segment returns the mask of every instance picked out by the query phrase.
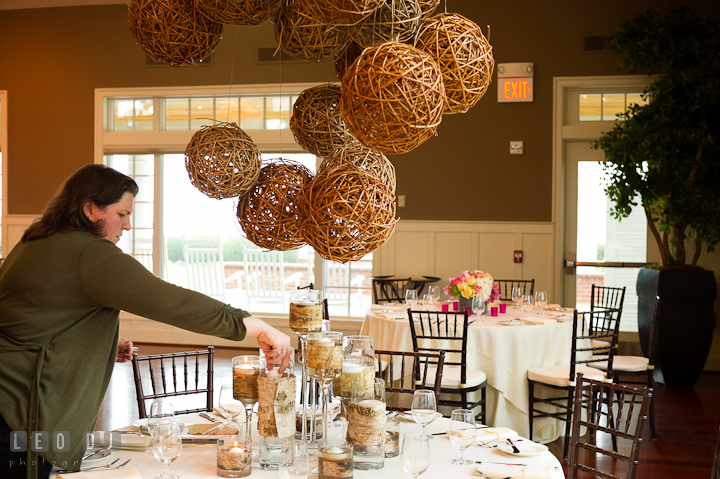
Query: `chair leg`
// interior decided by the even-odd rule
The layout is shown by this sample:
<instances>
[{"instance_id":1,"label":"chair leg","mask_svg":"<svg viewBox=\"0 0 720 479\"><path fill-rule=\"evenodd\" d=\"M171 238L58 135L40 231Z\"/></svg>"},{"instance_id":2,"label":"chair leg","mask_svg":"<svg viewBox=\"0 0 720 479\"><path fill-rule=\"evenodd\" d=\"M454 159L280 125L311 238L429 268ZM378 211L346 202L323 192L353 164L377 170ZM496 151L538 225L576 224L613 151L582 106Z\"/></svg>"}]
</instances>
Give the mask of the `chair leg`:
<instances>
[{"instance_id":1,"label":"chair leg","mask_svg":"<svg viewBox=\"0 0 720 479\"><path fill-rule=\"evenodd\" d=\"M487 410L486 405L486 386L481 389L481 398L482 402L481 407L481 420L482 424L487 425L486 418L486 414ZM650 423L653 424L653 429L654 427L654 423ZM654 439L654 434L653 437Z\"/></svg>"},{"instance_id":2,"label":"chair leg","mask_svg":"<svg viewBox=\"0 0 720 479\"><path fill-rule=\"evenodd\" d=\"M651 438L654 440L656 437L655 422L654 401L654 397L651 397L650 401L649 410L649 418L651 433ZM648 388L653 390L654 386L653 370L647 370Z\"/></svg>"},{"instance_id":3,"label":"chair leg","mask_svg":"<svg viewBox=\"0 0 720 479\"><path fill-rule=\"evenodd\" d=\"M529 439L533 441L533 424L534 412L533 414L534 408L534 383L530 381L529 384Z\"/></svg>"},{"instance_id":4,"label":"chair leg","mask_svg":"<svg viewBox=\"0 0 720 479\"><path fill-rule=\"evenodd\" d=\"M563 452L563 460L568 459L569 444L571 428L573 412L574 396L574 388L570 388L568 391L567 413L566 418L565 432Z\"/></svg>"}]
</instances>

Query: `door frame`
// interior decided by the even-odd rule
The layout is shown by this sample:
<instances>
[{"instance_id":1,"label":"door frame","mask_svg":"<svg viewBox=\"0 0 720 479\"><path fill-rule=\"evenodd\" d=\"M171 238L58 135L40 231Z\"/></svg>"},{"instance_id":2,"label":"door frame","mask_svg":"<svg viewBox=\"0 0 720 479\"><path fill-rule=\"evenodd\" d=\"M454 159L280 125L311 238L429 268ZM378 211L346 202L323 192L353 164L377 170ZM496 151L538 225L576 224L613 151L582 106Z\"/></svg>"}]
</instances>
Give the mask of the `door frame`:
<instances>
[{"instance_id":1,"label":"door frame","mask_svg":"<svg viewBox=\"0 0 720 479\"><path fill-rule=\"evenodd\" d=\"M565 238L566 222L565 214L566 204L565 178L566 156L566 141L591 141L596 139L614 123L598 121L579 124L568 124L566 112L568 90L575 89L593 88L644 87L651 83L656 77L645 75L618 75L612 76L564 77L554 77L553 82L553 142L552 149L553 165L552 196L555 245L554 255L557 260L554 273L554 288L556 292L556 303L565 304L564 283Z\"/></svg>"}]
</instances>

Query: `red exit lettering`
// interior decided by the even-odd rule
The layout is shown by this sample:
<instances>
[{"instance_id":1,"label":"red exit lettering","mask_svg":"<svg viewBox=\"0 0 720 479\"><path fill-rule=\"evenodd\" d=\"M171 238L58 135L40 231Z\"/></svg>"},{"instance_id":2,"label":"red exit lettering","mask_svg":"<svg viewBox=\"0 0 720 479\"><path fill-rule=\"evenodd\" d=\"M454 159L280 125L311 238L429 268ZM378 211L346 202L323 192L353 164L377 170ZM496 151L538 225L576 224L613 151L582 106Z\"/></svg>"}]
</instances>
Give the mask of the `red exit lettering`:
<instances>
[{"instance_id":1,"label":"red exit lettering","mask_svg":"<svg viewBox=\"0 0 720 479\"><path fill-rule=\"evenodd\" d=\"M506 80L504 83L503 97L508 100L517 99L527 99L529 94L532 90L527 80L518 80L514 81Z\"/></svg>"}]
</instances>

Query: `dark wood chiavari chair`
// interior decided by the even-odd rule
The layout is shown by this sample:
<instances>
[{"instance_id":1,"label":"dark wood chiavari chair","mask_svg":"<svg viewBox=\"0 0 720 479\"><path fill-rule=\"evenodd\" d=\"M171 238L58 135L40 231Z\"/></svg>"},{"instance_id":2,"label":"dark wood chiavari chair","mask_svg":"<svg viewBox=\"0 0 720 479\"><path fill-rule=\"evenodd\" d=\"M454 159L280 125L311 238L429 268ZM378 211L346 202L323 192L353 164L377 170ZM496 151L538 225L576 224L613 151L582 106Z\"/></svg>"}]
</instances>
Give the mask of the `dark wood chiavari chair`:
<instances>
[{"instance_id":1,"label":"dark wood chiavari chair","mask_svg":"<svg viewBox=\"0 0 720 479\"><path fill-rule=\"evenodd\" d=\"M523 294L534 296L534 291L535 279L527 280L513 280L497 279L493 281L499 283L500 300L505 301L512 301L512 289L515 287L522 287L526 293Z\"/></svg>"},{"instance_id":2,"label":"dark wood chiavari chair","mask_svg":"<svg viewBox=\"0 0 720 479\"><path fill-rule=\"evenodd\" d=\"M421 352L412 352L381 350L375 350L375 356L377 361L376 376L385 380L385 393L413 394L415 390L424 389L431 389L435 392L436 398L439 397L444 367L445 352L441 350L437 353ZM387 406L388 411L401 411L408 408L400 406Z\"/></svg>"}]
</instances>

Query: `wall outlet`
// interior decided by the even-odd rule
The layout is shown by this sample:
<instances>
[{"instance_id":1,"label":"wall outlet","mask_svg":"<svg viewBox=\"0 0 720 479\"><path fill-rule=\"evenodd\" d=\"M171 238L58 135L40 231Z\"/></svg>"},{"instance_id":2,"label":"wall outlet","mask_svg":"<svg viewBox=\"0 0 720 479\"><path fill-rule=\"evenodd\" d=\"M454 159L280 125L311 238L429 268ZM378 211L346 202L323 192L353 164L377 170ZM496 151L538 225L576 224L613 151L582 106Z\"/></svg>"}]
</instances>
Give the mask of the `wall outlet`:
<instances>
[{"instance_id":1,"label":"wall outlet","mask_svg":"<svg viewBox=\"0 0 720 479\"><path fill-rule=\"evenodd\" d=\"M398 195L397 198L397 206L400 207L405 207L406 205L406 199L405 195Z\"/></svg>"}]
</instances>

